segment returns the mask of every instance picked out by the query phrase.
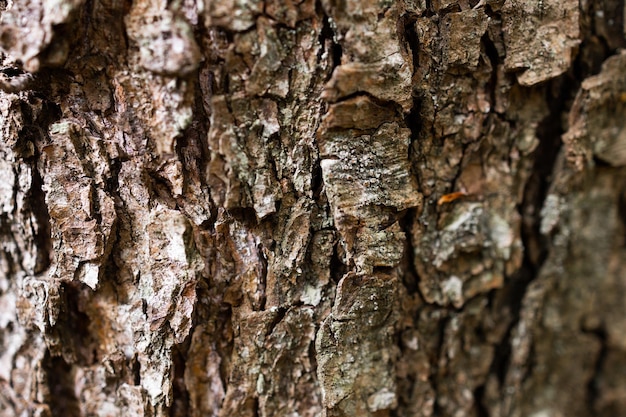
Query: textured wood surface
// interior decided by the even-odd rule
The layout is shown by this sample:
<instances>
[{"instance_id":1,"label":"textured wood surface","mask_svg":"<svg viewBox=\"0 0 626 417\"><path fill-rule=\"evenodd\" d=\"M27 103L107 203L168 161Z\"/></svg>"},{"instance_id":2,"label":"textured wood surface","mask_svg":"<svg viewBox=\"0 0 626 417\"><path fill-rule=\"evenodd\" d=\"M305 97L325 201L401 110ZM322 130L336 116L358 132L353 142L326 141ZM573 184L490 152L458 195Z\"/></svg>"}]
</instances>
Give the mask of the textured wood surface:
<instances>
[{"instance_id":1,"label":"textured wood surface","mask_svg":"<svg viewBox=\"0 0 626 417\"><path fill-rule=\"evenodd\" d=\"M12 0L0 5L0 416L190 416L553 417L614 416L626 414L626 252L626 63L623 1L523 0L180 0Z\"/></svg>"}]
</instances>

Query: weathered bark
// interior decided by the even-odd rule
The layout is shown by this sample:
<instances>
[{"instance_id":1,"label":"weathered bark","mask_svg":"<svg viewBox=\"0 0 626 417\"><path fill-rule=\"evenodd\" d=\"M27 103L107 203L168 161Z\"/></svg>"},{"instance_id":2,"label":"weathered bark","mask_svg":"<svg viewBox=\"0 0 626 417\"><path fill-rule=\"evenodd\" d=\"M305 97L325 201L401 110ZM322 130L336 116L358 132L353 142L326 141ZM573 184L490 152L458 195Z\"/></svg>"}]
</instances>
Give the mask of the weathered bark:
<instances>
[{"instance_id":1,"label":"weathered bark","mask_svg":"<svg viewBox=\"0 0 626 417\"><path fill-rule=\"evenodd\" d=\"M535 416L613 416L626 413L626 314L626 63L623 1L525 0L300 0L184 0L176 2L134 0L13 0L1 6L0 132L0 416Z\"/></svg>"}]
</instances>

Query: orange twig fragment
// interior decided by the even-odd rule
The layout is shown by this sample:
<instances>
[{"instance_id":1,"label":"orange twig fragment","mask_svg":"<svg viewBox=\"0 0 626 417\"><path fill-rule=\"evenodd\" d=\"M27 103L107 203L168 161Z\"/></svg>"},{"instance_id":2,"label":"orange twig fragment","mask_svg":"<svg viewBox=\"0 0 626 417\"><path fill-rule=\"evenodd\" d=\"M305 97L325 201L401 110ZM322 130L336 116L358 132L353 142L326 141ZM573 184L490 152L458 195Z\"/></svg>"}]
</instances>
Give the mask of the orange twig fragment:
<instances>
[{"instance_id":1,"label":"orange twig fragment","mask_svg":"<svg viewBox=\"0 0 626 417\"><path fill-rule=\"evenodd\" d=\"M454 192L452 193L446 194L441 197L440 198L437 202L438 207L439 206L450 203L458 199L467 195L465 192Z\"/></svg>"}]
</instances>

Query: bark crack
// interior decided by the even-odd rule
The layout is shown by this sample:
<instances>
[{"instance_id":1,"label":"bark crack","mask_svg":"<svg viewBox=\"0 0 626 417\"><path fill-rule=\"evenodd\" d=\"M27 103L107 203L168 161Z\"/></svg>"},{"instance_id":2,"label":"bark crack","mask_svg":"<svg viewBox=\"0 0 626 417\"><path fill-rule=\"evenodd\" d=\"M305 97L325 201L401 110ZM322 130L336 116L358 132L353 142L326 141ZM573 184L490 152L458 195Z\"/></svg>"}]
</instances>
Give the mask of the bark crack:
<instances>
[{"instance_id":1,"label":"bark crack","mask_svg":"<svg viewBox=\"0 0 626 417\"><path fill-rule=\"evenodd\" d=\"M599 341L600 349L595 359L595 362L593 366L593 373L587 385L587 405L590 415L594 415L596 412L597 401L601 396L601 391L599 385L599 380L603 372L604 365L606 361L609 349L608 344L608 336L606 331L604 328L590 330L580 329L584 333L593 336Z\"/></svg>"}]
</instances>

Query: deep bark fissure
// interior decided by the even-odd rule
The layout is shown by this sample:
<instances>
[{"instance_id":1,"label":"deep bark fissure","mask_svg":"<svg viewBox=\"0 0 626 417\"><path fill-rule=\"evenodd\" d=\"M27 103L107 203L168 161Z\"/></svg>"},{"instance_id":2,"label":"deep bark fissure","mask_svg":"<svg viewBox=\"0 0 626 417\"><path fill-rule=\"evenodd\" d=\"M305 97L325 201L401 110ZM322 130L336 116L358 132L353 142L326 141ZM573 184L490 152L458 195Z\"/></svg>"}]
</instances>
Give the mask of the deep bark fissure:
<instances>
[{"instance_id":1,"label":"deep bark fissure","mask_svg":"<svg viewBox=\"0 0 626 417\"><path fill-rule=\"evenodd\" d=\"M435 394L435 398L433 406L433 416L437 416L441 414L443 410L436 394L438 391L440 372L440 366L439 366L443 351L445 339L445 333L446 327L450 320L450 317L446 309L445 311L445 315L440 318L438 325L437 342L435 352L436 356L431 359L432 369L428 380L431 387Z\"/></svg>"},{"instance_id":2,"label":"deep bark fissure","mask_svg":"<svg viewBox=\"0 0 626 417\"><path fill-rule=\"evenodd\" d=\"M601 397L601 391L599 387L599 378L601 378L605 364L607 355L609 351L608 340L608 336L605 329L601 328L592 330L586 330L581 328L581 332L593 336L599 343L600 349L595 359L592 376L590 378L586 388L587 392L586 391L587 396L586 401L589 413L593 416L597 411L596 405L597 399Z\"/></svg>"},{"instance_id":3,"label":"deep bark fissure","mask_svg":"<svg viewBox=\"0 0 626 417\"><path fill-rule=\"evenodd\" d=\"M33 180L30 192L31 204L31 208L39 226L38 232L34 235L38 249L38 255L36 273L41 273L48 269L52 261L52 249L51 228L50 219L45 201L45 196L42 189L43 181L34 161L32 166Z\"/></svg>"},{"instance_id":4,"label":"deep bark fissure","mask_svg":"<svg viewBox=\"0 0 626 417\"><path fill-rule=\"evenodd\" d=\"M489 412L487 408L483 402L485 391L485 385L483 384L477 387L474 391L475 403L475 411L477 417L491 417Z\"/></svg>"},{"instance_id":5,"label":"deep bark fissure","mask_svg":"<svg viewBox=\"0 0 626 417\"><path fill-rule=\"evenodd\" d=\"M173 400L169 412L170 417L182 417L189 416L190 403L189 402L189 395L185 384L184 377L186 365L186 352L189 347L188 341L180 345L177 345L172 354L172 361L174 370L173 383L173 392L172 396Z\"/></svg>"},{"instance_id":6,"label":"deep bark fissure","mask_svg":"<svg viewBox=\"0 0 626 417\"><path fill-rule=\"evenodd\" d=\"M502 386L509 366L509 358L512 350L511 345L512 331L519 322L522 305L528 287L537 277L550 251L550 237L542 235L539 230L541 219L541 211L553 180L552 175L562 147L561 136L565 131L562 122L563 115L569 112L573 99L585 77L600 71L600 63L611 55L607 50L596 64L588 68L582 67L589 62L581 59L585 54L589 35L581 43L581 49L571 72L549 82L544 88L550 111L549 115L541 121L537 128L538 146L534 153L533 168L525 187L523 200L519 207L522 222L521 237L525 249L523 263L516 275L511 278L505 290L510 296L504 298L510 310L511 321L503 340L495 349L496 353L489 373L495 373ZM603 341L600 355L596 359L596 363L594 380L601 371L607 344ZM591 380L588 386L588 403L592 404L597 393ZM525 378L531 378L532 367L530 367ZM602 334L597 335L602 340ZM532 364L532 358L527 361Z\"/></svg>"},{"instance_id":7,"label":"deep bark fissure","mask_svg":"<svg viewBox=\"0 0 626 417\"><path fill-rule=\"evenodd\" d=\"M498 70L498 66L501 62L496 46L490 37L489 33L485 33L481 40L485 53L491 65L492 69L491 75L488 86L488 90L490 91L490 99L491 107L490 112L498 117L502 116L495 110L496 94ZM487 122L487 118L485 122Z\"/></svg>"},{"instance_id":8,"label":"deep bark fissure","mask_svg":"<svg viewBox=\"0 0 626 417\"><path fill-rule=\"evenodd\" d=\"M46 361L47 363L47 381L50 394L50 411L53 416L57 416L78 417L82 416L79 399L75 396L75 390L72 372L72 365L68 364L62 357L48 357Z\"/></svg>"},{"instance_id":9,"label":"deep bark fissure","mask_svg":"<svg viewBox=\"0 0 626 417\"><path fill-rule=\"evenodd\" d=\"M402 258L401 268L403 266L402 282L409 295L417 294L423 302L424 298L419 288L419 284L420 278L412 259L414 252L415 254L413 242L411 238L411 232L413 228L413 222L419 221L418 210L416 209L409 209L403 217L398 221L406 237L404 254Z\"/></svg>"},{"instance_id":10,"label":"deep bark fissure","mask_svg":"<svg viewBox=\"0 0 626 417\"><path fill-rule=\"evenodd\" d=\"M320 62L322 58L322 54L324 53L327 42L330 44L330 50L325 52L330 53L332 67L328 72L328 79L332 75L333 69L341 65L341 63L343 52L341 45L337 41L335 32L329 16L325 10L320 0L316 0L316 10L318 14L322 16L323 25L318 38L322 47L319 52L318 57L318 62Z\"/></svg>"},{"instance_id":11,"label":"deep bark fissure","mask_svg":"<svg viewBox=\"0 0 626 417\"><path fill-rule=\"evenodd\" d=\"M536 279L549 251L549 245L547 237L541 235L539 228L541 220L540 211L543 206L551 180L550 176L554 168L561 146L561 135L563 131L561 120L562 115L567 109L562 93L560 98L550 99L550 88L546 88L551 110L550 114L542 121L537 129L539 144L533 153L534 157L533 168L525 187L523 200L518 209L522 219L521 238L525 250L521 267L514 276L509 277L505 289L504 304L509 310L510 322L500 343L495 346L495 355L490 368L490 373L495 374L502 387L509 367L510 356L512 351L511 340L513 330L519 321L523 301L529 285ZM482 396L477 396L477 402L482 403ZM536 248L532 254L530 248ZM476 394L484 394L483 391Z\"/></svg>"}]
</instances>

